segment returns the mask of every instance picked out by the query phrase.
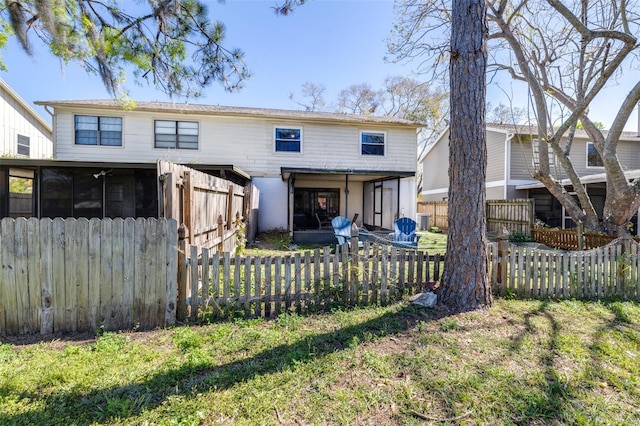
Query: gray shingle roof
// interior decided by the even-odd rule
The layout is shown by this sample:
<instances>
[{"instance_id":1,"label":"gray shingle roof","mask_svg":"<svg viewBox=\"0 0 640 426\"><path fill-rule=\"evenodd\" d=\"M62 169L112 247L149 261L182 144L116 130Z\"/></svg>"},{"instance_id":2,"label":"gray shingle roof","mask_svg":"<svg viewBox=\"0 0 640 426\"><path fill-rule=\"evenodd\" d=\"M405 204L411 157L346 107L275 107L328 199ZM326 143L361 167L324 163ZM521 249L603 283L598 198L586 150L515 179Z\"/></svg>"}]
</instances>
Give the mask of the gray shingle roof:
<instances>
[{"instance_id":1,"label":"gray shingle roof","mask_svg":"<svg viewBox=\"0 0 640 426\"><path fill-rule=\"evenodd\" d=\"M237 116L286 119L292 119L349 123L361 123L384 124L417 128L423 126L419 123L394 117L320 112L242 107L221 106L172 102L134 101L135 108L125 107L121 101L112 99L104 100L68 100L36 101L35 104L53 107L72 108L92 108L110 110L130 110L156 112L181 113L221 116Z\"/></svg>"},{"instance_id":2,"label":"gray shingle roof","mask_svg":"<svg viewBox=\"0 0 640 426\"><path fill-rule=\"evenodd\" d=\"M533 125L523 125L489 123L485 124L487 129L501 130L507 132L519 134L525 134L537 135L537 126ZM633 139L638 140L638 133L631 131L623 131L620 136L621 139ZM583 130L577 129L575 135L580 138L589 138L588 134ZM601 131L606 138L608 131L606 130Z\"/></svg>"}]
</instances>

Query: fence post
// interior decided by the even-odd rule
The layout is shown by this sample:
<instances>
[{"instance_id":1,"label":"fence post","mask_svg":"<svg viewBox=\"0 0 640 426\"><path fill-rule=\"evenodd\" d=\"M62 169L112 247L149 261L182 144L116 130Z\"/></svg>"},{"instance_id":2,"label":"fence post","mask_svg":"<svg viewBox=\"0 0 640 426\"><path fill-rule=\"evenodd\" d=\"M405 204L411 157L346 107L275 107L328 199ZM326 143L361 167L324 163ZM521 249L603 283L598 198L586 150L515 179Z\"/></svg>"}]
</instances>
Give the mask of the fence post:
<instances>
[{"instance_id":1,"label":"fence post","mask_svg":"<svg viewBox=\"0 0 640 426\"><path fill-rule=\"evenodd\" d=\"M183 199L184 207L184 211L182 221L188 231L193 230L194 232L194 244L195 242L195 230L194 217L193 194L193 183L191 178L191 174L189 171L185 171L183 175L183 181L184 195Z\"/></svg>"},{"instance_id":2,"label":"fence post","mask_svg":"<svg viewBox=\"0 0 640 426\"><path fill-rule=\"evenodd\" d=\"M497 283L498 282L501 291L506 289L507 281L507 274L508 264L507 259L508 253L509 231L503 226L497 237L498 241L498 255L499 257Z\"/></svg>"},{"instance_id":3,"label":"fence post","mask_svg":"<svg viewBox=\"0 0 640 426\"><path fill-rule=\"evenodd\" d=\"M528 201L528 205L529 209L528 213L529 219L529 236L533 236L533 232L535 224L535 199L529 197Z\"/></svg>"},{"instance_id":4,"label":"fence post","mask_svg":"<svg viewBox=\"0 0 640 426\"><path fill-rule=\"evenodd\" d=\"M224 249L224 229L223 225L224 223L222 215L219 215L217 223L217 230L219 241L217 248L218 253L223 253Z\"/></svg>"},{"instance_id":5,"label":"fence post","mask_svg":"<svg viewBox=\"0 0 640 426\"><path fill-rule=\"evenodd\" d=\"M233 185L229 185L228 190L227 211L227 229L231 230L234 225L232 217L233 208L234 194L234 187Z\"/></svg>"},{"instance_id":6,"label":"fence post","mask_svg":"<svg viewBox=\"0 0 640 426\"><path fill-rule=\"evenodd\" d=\"M348 280L349 298L348 303L355 305L357 300L357 284L358 280L359 258L358 254L359 246L359 229L354 220L351 225L351 234L350 243L351 259L350 272Z\"/></svg>"},{"instance_id":7,"label":"fence post","mask_svg":"<svg viewBox=\"0 0 640 426\"><path fill-rule=\"evenodd\" d=\"M189 232L187 228L183 223L178 229L178 267L177 290L177 302L176 317L178 321L185 321L187 317L187 307L186 302L187 298L188 268L186 254L186 248L188 244L188 240Z\"/></svg>"},{"instance_id":8,"label":"fence post","mask_svg":"<svg viewBox=\"0 0 640 426\"><path fill-rule=\"evenodd\" d=\"M580 251L584 250L584 229L582 221L578 221L577 224L577 235L578 251Z\"/></svg>"}]
</instances>

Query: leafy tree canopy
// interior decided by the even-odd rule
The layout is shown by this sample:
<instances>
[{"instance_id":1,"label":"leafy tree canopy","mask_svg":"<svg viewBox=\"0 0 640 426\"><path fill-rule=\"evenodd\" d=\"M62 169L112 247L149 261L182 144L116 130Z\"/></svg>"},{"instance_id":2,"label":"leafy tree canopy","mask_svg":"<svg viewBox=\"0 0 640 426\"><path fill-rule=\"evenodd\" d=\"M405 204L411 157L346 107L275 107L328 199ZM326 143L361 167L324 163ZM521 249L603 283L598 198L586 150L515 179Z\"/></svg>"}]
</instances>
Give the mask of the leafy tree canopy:
<instances>
[{"instance_id":1,"label":"leafy tree canopy","mask_svg":"<svg viewBox=\"0 0 640 426\"><path fill-rule=\"evenodd\" d=\"M215 81L220 82L227 91L237 90L250 75L241 50L224 46L225 25L210 19L206 1L194 0L150 0L137 2L113 0L5 0L0 8L0 48L5 47L9 36L15 36L27 54L33 54L34 37L48 46L52 54L60 58L66 63L73 61L80 62L88 72L99 74L108 92L115 96L123 93L123 84L128 71L132 73L136 82L146 81L171 96L199 96L202 89ZM306 0L284 0L272 8L276 13L286 15Z\"/></svg>"}]
</instances>

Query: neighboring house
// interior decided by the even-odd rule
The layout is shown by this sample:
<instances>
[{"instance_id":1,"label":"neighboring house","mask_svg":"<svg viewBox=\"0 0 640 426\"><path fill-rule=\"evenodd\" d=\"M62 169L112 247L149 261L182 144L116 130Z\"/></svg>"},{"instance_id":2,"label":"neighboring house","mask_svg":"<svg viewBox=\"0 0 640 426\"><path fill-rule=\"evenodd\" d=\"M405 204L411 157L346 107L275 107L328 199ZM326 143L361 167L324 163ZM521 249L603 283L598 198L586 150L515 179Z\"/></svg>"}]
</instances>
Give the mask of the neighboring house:
<instances>
[{"instance_id":1,"label":"neighboring house","mask_svg":"<svg viewBox=\"0 0 640 426\"><path fill-rule=\"evenodd\" d=\"M535 202L536 217L551 226L572 227L573 223L568 217L559 203L540 182L531 177L537 160L537 127L494 124L487 124L486 132L487 144L486 197L492 199L533 198ZM570 153L573 165L585 185L596 210L602 215L606 190L606 178L602 161L585 131L577 130ZM449 132L447 129L437 140L430 149L419 161L423 171L422 201L442 201L448 196L448 150ZM637 132L624 132L620 138L617 151L618 157L629 178L635 178L640 169L640 139ZM570 193L572 188L560 166L550 150L550 162L552 173L563 182Z\"/></svg>"},{"instance_id":2,"label":"neighboring house","mask_svg":"<svg viewBox=\"0 0 640 426\"><path fill-rule=\"evenodd\" d=\"M51 158L53 154L52 129L50 124L44 119L4 81L0 78L0 158L14 157L21 158Z\"/></svg>"},{"instance_id":3,"label":"neighboring house","mask_svg":"<svg viewBox=\"0 0 640 426\"><path fill-rule=\"evenodd\" d=\"M57 162L76 163L104 162L122 167L128 163L153 164L161 158L199 169L224 164L235 170L242 170L260 191L259 230L283 228L292 232L330 229L330 220L337 215L352 217L357 214L358 222L370 227L392 229L394 220L401 216L416 217L416 175L417 123L393 118L326 113L199 105L182 103L137 102L134 108L123 109L117 100L87 100L83 101L49 101L36 103L52 109L55 146L54 156ZM40 208L41 215L49 217L57 205L55 200L44 199ZM54 188L61 176L53 171L48 178L43 175L42 188Z\"/></svg>"},{"instance_id":4,"label":"neighboring house","mask_svg":"<svg viewBox=\"0 0 640 426\"><path fill-rule=\"evenodd\" d=\"M30 159L51 158L53 154L52 129L50 124L44 119L4 81L0 78L0 168L12 159ZM0 172L0 218L6 216L32 216L33 206L34 174L32 170L7 169L4 173Z\"/></svg>"}]
</instances>

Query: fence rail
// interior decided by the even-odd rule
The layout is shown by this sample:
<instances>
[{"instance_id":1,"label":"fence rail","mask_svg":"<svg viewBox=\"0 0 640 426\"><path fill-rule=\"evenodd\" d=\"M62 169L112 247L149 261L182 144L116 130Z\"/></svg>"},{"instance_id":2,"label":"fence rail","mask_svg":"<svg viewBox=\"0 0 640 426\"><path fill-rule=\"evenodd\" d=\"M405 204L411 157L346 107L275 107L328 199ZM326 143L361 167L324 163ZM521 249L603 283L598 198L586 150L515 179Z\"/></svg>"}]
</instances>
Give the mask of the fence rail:
<instances>
[{"instance_id":1,"label":"fence rail","mask_svg":"<svg viewBox=\"0 0 640 426\"><path fill-rule=\"evenodd\" d=\"M12 334L90 331L103 327L108 330L130 329L136 326L147 329L175 322L177 282L177 225L175 220L155 219L66 219L6 218L1 220L0 246L0 335Z\"/></svg>"},{"instance_id":2,"label":"fence rail","mask_svg":"<svg viewBox=\"0 0 640 426\"><path fill-rule=\"evenodd\" d=\"M232 256L228 253L210 255L206 248L201 250L194 246L189 248L190 282L198 284L190 286L187 297L189 319L196 320L208 315L220 316L235 310L243 311L245 316L268 317L287 311L304 312L324 310L336 305L349 306L387 303L422 290L428 281L439 279L443 259L440 255L430 256L426 253L365 243L363 250L353 253L346 245L331 255L329 247L309 252L283 256L258 256L252 257Z\"/></svg>"},{"instance_id":3,"label":"fence rail","mask_svg":"<svg viewBox=\"0 0 640 426\"><path fill-rule=\"evenodd\" d=\"M618 238L618 237L610 235L590 233L583 233L580 227L573 229L551 229L539 227L533 228L533 239L537 242L544 244L550 247L567 250L588 250L606 245ZM640 237L634 237L635 241L640 241Z\"/></svg>"}]
</instances>

